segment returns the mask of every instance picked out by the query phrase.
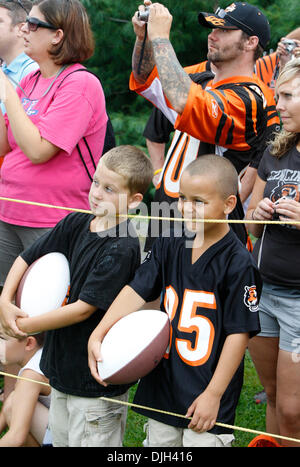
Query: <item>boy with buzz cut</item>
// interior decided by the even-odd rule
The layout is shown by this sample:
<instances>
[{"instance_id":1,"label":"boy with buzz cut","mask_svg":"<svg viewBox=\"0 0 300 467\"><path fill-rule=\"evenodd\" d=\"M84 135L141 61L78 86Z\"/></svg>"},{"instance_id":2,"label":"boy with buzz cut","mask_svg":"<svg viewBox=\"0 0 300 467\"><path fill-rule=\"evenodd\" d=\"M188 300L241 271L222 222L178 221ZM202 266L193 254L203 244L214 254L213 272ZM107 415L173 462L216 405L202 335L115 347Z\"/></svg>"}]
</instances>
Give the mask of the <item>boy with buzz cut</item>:
<instances>
[{"instance_id":1,"label":"boy with buzz cut","mask_svg":"<svg viewBox=\"0 0 300 467\"><path fill-rule=\"evenodd\" d=\"M190 234L177 238L160 237L155 241L151 252L136 272L134 278L119 294L89 339L89 365L93 376L99 383L104 384L97 373L97 361L101 360L101 343L105 335L114 323L127 314L141 309L145 302L156 300L162 292L161 310L169 314L171 327L169 347L163 359L153 371L140 380L133 402L148 409L132 408L136 411L148 417L147 445L152 447L230 446L233 439L232 430L217 425L216 421L232 425L243 381L243 358L249 339L260 331L257 309L258 301L261 291L261 280L256 266L250 254L229 227L225 217L235 208L238 177L233 165L226 159L213 155L204 155L189 164L181 176L178 206ZM169 412L186 416L186 418L172 416ZM225 222L212 222L215 218ZM158 408L161 412L150 411Z\"/></svg>"},{"instance_id":2,"label":"boy with buzz cut","mask_svg":"<svg viewBox=\"0 0 300 467\"><path fill-rule=\"evenodd\" d=\"M101 396L113 397L123 401L127 399L129 385L118 385L105 388L97 383L91 376L88 365L87 345L89 336L119 292L134 276L135 271L140 264L140 250L139 241L126 216L129 209L133 209L141 202L153 176L153 169L149 158L138 148L131 146L120 146L110 150L100 160L95 173L89 195L89 200L92 213L72 213L59 222L53 230L43 236L17 258L7 277L0 300L0 318L5 332L14 337L43 331L47 331L41 362L41 369L51 384L50 428L54 446L83 446L114 447L121 446L126 422L126 406L102 400ZM64 254L69 262L71 278L68 303L63 307L36 317L26 317L22 311L12 303L20 280L26 270L36 259L50 252L59 252Z\"/></svg>"}]
</instances>

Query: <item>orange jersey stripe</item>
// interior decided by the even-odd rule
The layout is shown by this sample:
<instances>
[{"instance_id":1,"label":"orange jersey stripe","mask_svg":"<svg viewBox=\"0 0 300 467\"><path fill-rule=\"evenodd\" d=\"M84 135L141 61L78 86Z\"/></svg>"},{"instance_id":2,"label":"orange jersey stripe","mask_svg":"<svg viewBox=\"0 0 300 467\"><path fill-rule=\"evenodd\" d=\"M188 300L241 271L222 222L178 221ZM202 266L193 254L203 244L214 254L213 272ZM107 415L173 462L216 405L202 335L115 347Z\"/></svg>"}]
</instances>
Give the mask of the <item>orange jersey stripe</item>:
<instances>
[{"instance_id":1,"label":"orange jersey stripe","mask_svg":"<svg viewBox=\"0 0 300 467\"><path fill-rule=\"evenodd\" d=\"M274 71L278 62L278 58L275 52L274 53L262 57L257 60L255 66L255 72L260 80L264 82L267 86L270 86L273 78Z\"/></svg>"}]
</instances>

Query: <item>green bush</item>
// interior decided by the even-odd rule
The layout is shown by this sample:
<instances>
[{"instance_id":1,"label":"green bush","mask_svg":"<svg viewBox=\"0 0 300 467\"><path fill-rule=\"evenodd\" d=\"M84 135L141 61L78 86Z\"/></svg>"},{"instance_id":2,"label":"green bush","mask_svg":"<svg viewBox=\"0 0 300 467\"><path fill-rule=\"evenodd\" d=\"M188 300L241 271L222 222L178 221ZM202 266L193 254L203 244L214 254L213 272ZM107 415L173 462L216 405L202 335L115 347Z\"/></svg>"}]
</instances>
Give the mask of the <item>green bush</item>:
<instances>
[{"instance_id":1,"label":"green bush","mask_svg":"<svg viewBox=\"0 0 300 467\"><path fill-rule=\"evenodd\" d=\"M145 126L150 114L150 112L147 113L147 105L145 111L146 112L133 115L124 114L121 112L111 112L110 115L116 138L117 145L129 144L137 146L146 151L146 146L145 139L143 133Z\"/></svg>"}]
</instances>

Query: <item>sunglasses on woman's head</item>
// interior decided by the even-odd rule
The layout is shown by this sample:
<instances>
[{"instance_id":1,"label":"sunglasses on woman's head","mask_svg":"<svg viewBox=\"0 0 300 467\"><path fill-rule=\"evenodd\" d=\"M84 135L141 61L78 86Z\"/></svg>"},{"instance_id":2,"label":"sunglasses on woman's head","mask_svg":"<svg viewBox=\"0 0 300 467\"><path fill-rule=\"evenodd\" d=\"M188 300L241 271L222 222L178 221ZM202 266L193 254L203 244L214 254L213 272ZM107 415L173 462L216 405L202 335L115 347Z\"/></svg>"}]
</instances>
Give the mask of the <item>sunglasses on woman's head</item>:
<instances>
[{"instance_id":1,"label":"sunglasses on woman's head","mask_svg":"<svg viewBox=\"0 0 300 467\"><path fill-rule=\"evenodd\" d=\"M29 31L34 32L40 27L42 28L53 29L53 30L57 29L55 26L47 22L42 21L37 18L33 17L27 16L26 21Z\"/></svg>"}]
</instances>

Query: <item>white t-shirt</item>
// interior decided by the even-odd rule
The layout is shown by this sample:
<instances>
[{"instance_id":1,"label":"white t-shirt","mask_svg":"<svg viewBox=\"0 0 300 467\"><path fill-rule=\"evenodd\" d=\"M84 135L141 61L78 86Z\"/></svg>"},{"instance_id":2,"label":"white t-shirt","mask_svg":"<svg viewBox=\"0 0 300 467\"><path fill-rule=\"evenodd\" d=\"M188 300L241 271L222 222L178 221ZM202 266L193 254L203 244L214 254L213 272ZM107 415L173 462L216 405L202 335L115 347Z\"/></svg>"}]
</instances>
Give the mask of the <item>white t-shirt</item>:
<instances>
[{"instance_id":1,"label":"white t-shirt","mask_svg":"<svg viewBox=\"0 0 300 467\"><path fill-rule=\"evenodd\" d=\"M40 362L43 348L40 348L27 363L19 372L19 376L22 376L21 375L25 369L29 369L39 374L44 375L41 369L40 368ZM38 400L44 405L49 408L50 406L50 393L48 396L40 395Z\"/></svg>"}]
</instances>

